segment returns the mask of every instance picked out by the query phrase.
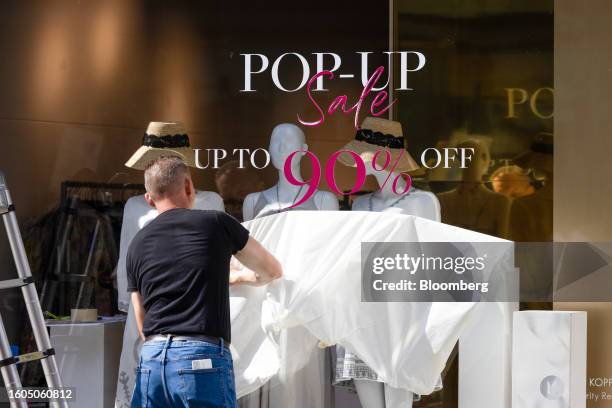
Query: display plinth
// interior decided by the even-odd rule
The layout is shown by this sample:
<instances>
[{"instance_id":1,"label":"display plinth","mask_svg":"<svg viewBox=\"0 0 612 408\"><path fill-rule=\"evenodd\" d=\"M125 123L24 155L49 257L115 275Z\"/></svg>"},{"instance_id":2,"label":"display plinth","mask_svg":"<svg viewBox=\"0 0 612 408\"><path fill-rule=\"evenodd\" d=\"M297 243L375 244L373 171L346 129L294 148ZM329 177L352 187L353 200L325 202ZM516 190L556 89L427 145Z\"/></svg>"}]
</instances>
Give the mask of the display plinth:
<instances>
[{"instance_id":1,"label":"display plinth","mask_svg":"<svg viewBox=\"0 0 612 408\"><path fill-rule=\"evenodd\" d=\"M47 322L50 332L51 342L56 351L56 356L61 377L68 386L74 389L75 400L70 403L70 407L97 408L113 406L117 381L117 372L121 351L123 330L126 318L121 317L89 323L65 323Z\"/></svg>"},{"instance_id":2,"label":"display plinth","mask_svg":"<svg viewBox=\"0 0 612 408\"><path fill-rule=\"evenodd\" d=\"M511 364L512 332L512 315L518 308L518 302L492 302L480 304L478 312L459 340L459 408L488 408L492 407L511 408Z\"/></svg>"},{"instance_id":3,"label":"display plinth","mask_svg":"<svg viewBox=\"0 0 612 408\"><path fill-rule=\"evenodd\" d=\"M586 396L587 316L585 312L535 311L524 311L514 313L513 349L512 408L586 408Z\"/></svg>"}]
</instances>

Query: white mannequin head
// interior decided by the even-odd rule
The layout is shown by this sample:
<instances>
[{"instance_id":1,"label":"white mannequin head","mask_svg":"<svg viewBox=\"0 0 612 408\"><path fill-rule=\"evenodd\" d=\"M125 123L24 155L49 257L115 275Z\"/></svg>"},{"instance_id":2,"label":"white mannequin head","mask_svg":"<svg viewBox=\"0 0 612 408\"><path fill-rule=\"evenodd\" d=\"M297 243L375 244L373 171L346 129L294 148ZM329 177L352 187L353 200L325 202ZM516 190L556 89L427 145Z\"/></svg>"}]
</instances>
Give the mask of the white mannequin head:
<instances>
[{"instance_id":1,"label":"white mannequin head","mask_svg":"<svg viewBox=\"0 0 612 408\"><path fill-rule=\"evenodd\" d=\"M282 170L287 157L294 151L302 150L306 151L309 147L305 142L305 134L299 127L293 124L284 123L278 125L273 129L270 140L269 152L270 154L272 163L277 170ZM297 154L292 164L293 167L299 166L300 159L305 154L302 152Z\"/></svg>"}]
</instances>

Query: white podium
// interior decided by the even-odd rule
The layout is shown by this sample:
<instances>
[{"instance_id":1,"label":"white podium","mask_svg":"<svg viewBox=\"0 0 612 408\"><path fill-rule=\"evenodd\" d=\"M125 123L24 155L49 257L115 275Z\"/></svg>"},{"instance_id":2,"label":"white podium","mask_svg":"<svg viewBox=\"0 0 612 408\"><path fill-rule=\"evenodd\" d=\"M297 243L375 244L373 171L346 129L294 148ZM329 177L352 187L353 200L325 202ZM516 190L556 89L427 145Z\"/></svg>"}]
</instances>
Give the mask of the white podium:
<instances>
[{"instance_id":1,"label":"white podium","mask_svg":"<svg viewBox=\"0 0 612 408\"><path fill-rule=\"evenodd\" d=\"M76 408L101 408L112 407L114 403L125 318L111 318L90 323L77 323L48 321L47 325L50 331L51 343L56 352L56 357L64 387L73 387L75 391L75 401L69 405Z\"/></svg>"},{"instance_id":2,"label":"white podium","mask_svg":"<svg viewBox=\"0 0 612 408\"><path fill-rule=\"evenodd\" d=\"M517 311L519 306L517 302L489 302L479 304L470 324L464 331L459 340L459 408L511 408L511 384L512 320L513 312Z\"/></svg>"},{"instance_id":3,"label":"white podium","mask_svg":"<svg viewBox=\"0 0 612 408\"><path fill-rule=\"evenodd\" d=\"M512 408L586 408L586 389L587 375L586 368L587 346L587 312L543 311L524 311L514 313L512 396Z\"/></svg>"}]
</instances>

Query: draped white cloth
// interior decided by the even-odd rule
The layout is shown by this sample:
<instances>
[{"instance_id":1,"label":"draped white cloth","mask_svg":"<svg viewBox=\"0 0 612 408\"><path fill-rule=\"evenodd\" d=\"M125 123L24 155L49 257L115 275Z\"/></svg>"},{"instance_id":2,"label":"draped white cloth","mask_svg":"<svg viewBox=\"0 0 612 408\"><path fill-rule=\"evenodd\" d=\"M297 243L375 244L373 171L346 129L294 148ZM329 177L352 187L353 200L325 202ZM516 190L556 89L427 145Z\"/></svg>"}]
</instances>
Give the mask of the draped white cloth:
<instances>
[{"instance_id":1,"label":"draped white cloth","mask_svg":"<svg viewBox=\"0 0 612 408\"><path fill-rule=\"evenodd\" d=\"M254 296L262 300L261 309L232 311L233 317L246 312L261 321L262 331L269 335L260 334L262 352L252 357L241 351L242 329L252 333L251 323L244 326L233 320L232 325L234 344L241 358L236 364L238 393L253 389L262 380L253 381L253 372L264 372L256 361L276 362L277 357L267 344L289 327L304 327L317 338L330 345L339 344L358 355L389 385L396 388L403 388L418 394L429 394L434 391L447 359L478 303L361 303L360 251L362 242L504 242L500 239L417 217L397 214L364 212L301 212L295 211L253 220L245 224L252 234L282 262L285 278L263 288L240 288L243 300ZM305 364L316 343L289 352L291 361L279 361L288 374L287 365L297 369ZM495 260L490 257L487 263L494 266ZM232 301L236 302L236 293L232 292Z\"/></svg>"},{"instance_id":2,"label":"draped white cloth","mask_svg":"<svg viewBox=\"0 0 612 408\"><path fill-rule=\"evenodd\" d=\"M286 379L304 367L316 349L318 338L329 345L339 344L356 354L390 386L405 389L418 394L428 394L433 392L447 359L462 331L478 307L478 303L361 303L361 242L504 242L497 238L412 216L388 213L354 212L292 211L253 220L244 224L256 238L282 262L285 277L265 287L238 286L231 289L232 351L234 361L237 395L242 396L256 390L279 372ZM276 345L280 337L294 330L306 330L311 335L306 342L291 342L294 348L281 356ZM313 378L312 381L327 381L331 379ZM270 405L282 407L282 401ZM494 256L487 261L494 264ZM137 360L132 360L134 369Z\"/></svg>"}]
</instances>

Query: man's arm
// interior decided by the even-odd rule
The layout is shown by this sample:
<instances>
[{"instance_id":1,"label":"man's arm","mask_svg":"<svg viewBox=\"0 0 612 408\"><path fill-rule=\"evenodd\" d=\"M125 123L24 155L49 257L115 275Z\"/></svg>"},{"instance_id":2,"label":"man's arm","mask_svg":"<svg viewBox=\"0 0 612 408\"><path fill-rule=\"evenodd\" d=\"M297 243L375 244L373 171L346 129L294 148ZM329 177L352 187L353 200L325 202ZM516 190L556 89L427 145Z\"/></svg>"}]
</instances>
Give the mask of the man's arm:
<instances>
[{"instance_id":1,"label":"man's arm","mask_svg":"<svg viewBox=\"0 0 612 408\"><path fill-rule=\"evenodd\" d=\"M139 335L143 341L145 339L143 332L143 325L145 313L142 303L142 298L139 292L131 292L131 300L133 307L136 321Z\"/></svg>"},{"instance_id":2,"label":"man's arm","mask_svg":"<svg viewBox=\"0 0 612 408\"><path fill-rule=\"evenodd\" d=\"M235 257L247 268L239 270L231 270L230 275L230 284L247 284L253 286L261 286L281 277L283 273L281 263L255 239L249 236L247 243L242 250L236 253Z\"/></svg>"}]
</instances>

